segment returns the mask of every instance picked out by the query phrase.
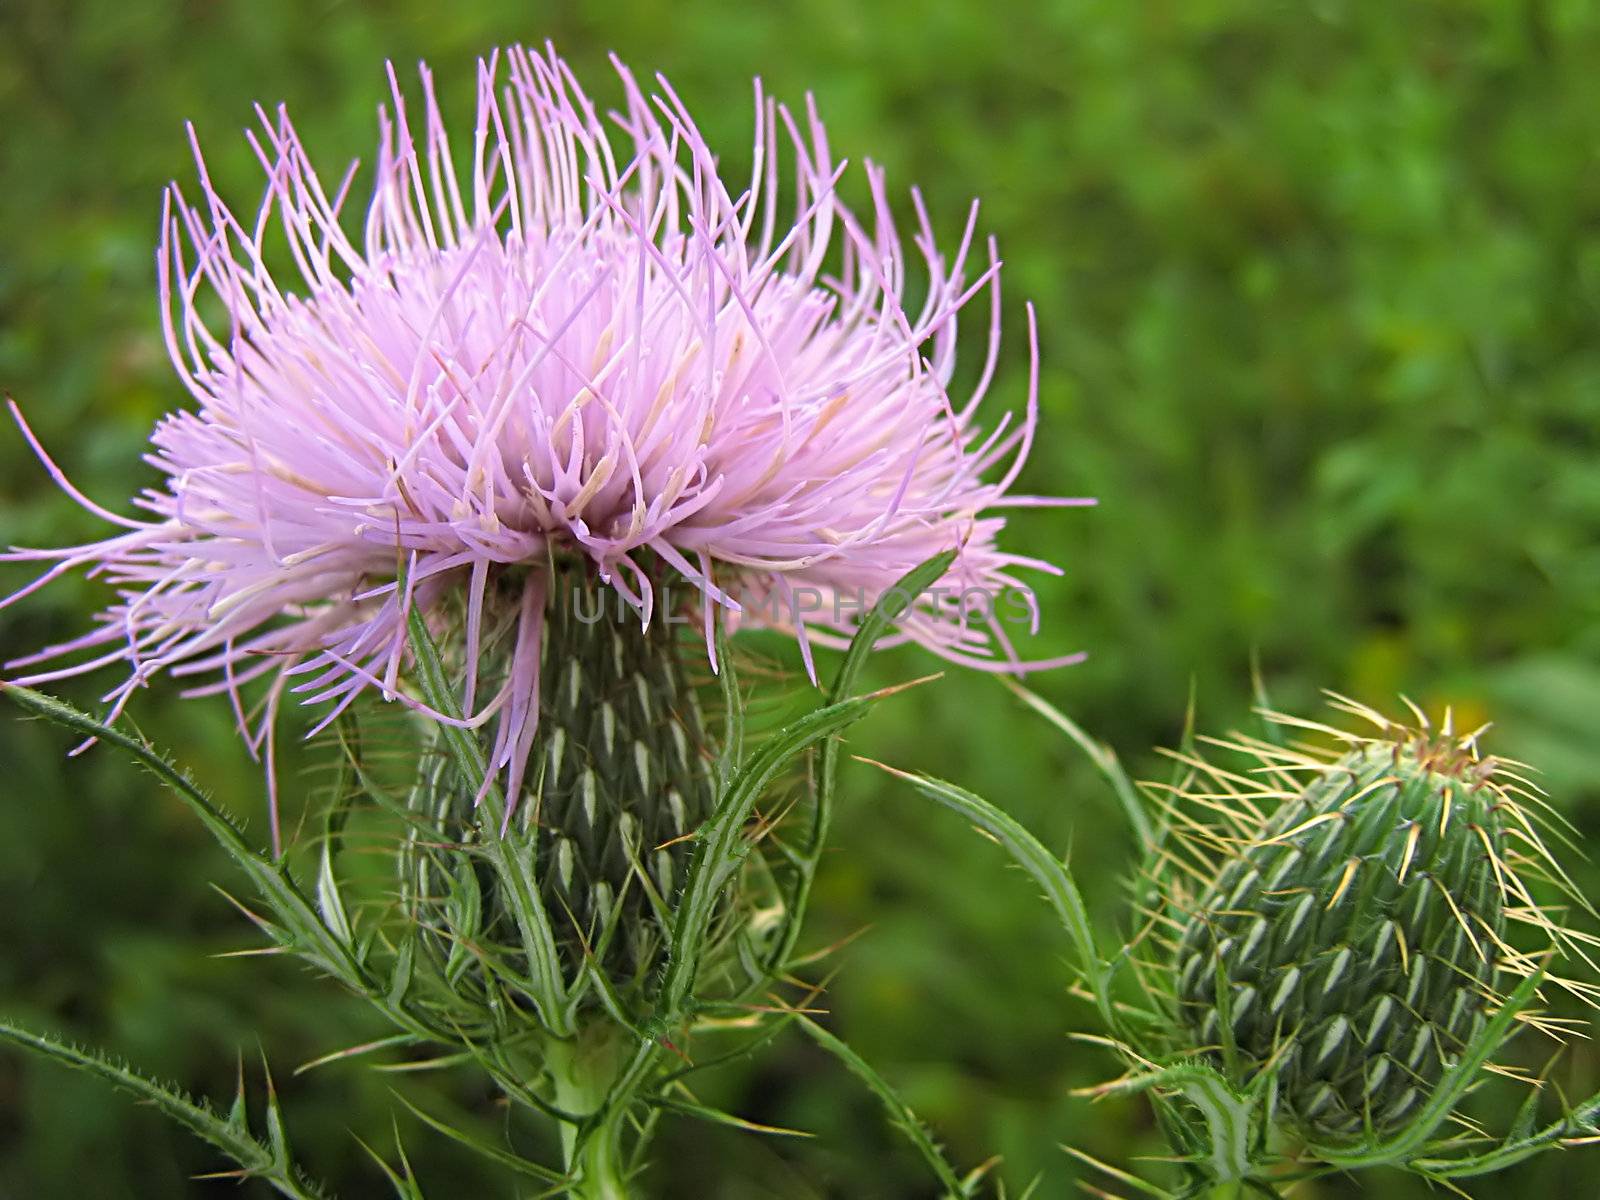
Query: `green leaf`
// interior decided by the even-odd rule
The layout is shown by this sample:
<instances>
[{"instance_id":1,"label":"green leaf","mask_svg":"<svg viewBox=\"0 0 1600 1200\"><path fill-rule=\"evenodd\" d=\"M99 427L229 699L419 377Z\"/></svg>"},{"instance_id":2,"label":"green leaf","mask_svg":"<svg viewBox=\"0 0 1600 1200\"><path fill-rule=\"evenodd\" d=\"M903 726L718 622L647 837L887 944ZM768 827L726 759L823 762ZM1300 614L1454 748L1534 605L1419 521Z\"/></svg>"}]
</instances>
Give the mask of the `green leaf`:
<instances>
[{"instance_id":1,"label":"green leaf","mask_svg":"<svg viewBox=\"0 0 1600 1200\"><path fill-rule=\"evenodd\" d=\"M1182 1062L1092 1089L1096 1095L1133 1094L1153 1088L1171 1089L1180 1092L1202 1112L1209 1132L1209 1146L1206 1163L1213 1180L1219 1183L1236 1183L1247 1179L1252 1169L1250 1150L1252 1123L1258 1107L1253 1099L1234 1090L1222 1074L1202 1062Z\"/></svg>"},{"instance_id":2,"label":"green leaf","mask_svg":"<svg viewBox=\"0 0 1600 1200\"><path fill-rule=\"evenodd\" d=\"M269 1102L269 1145L251 1136L245 1126L242 1081L238 1097L227 1117L94 1051L88 1051L8 1023L0 1022L0 1038L48 1059L95 1076L149 1104L232 1159L244 1176L260 1179L291 1200L326 1200L330 1193L303 1175L289 1160L274 1097Z\"/></svg>"},{"instance_id":3,"label":"green leaf","mask_svg":"<svg viewBox=\"0 0 1600 1200\"><path fill-rule=\"evenodd\" d=\"M882 697L881 693L839 702L816 710L765 740L723 793L713 814L699 830L683 893L678 905L668 959L656 1005L656 1020L665 1027L676 1023L691 993L702 946L714 918L716 900L745 855L744 826L765 788L785 763L813 744L864 716L872 704Z\"/></svg>"},{"instance_id":4,"label":"green leaf","mask_svg":"<svg viewBox=\"0 0 1600 1200\"><path fill-rule=\"evenodd\" d=\"M960 1198L968 1195L955 1171L945 1158L926 1127L905 1102L872 1066L843 1041L810 1018L796 1014L797 1025L820 1046L839 1059L880 1100L887 1112L891 1123L905 1135L930 1168L942 1186L946 1197Z\"/></svg>"},{"instance_id":5,"label":"green leaf","mask_svg":"<svg viewBox=\"0 0 1600 1200\"><path fill-rule=\"evenodd\" d=\"M329 931L354 954L355 944L353 929L340 890L333 863L340 847L343 829L348 814L347 799L341 786L333 795L324 819L324 833L321 841L316 889L318 909ZM344 776L344 767L341 762L340 777Z\"/></svg>"},{"instance_id":6,"label":"green leaf","mask_svg":"<svg viewBox=\"0 0 1600 1200\"><path fill-rule=\"evenodd\" d=\"M1600 1132L1600 1092L1576 1106L1560 1119L1536 1132L1520 1135L1515 1133L1494 1149L1479 1155L1455 1158L1415 1159L1407 1164L1412 1170L1434 1179L1455 1179L1488 1174L1502 1170L1571 1138L1591 1138ZM1536 1101L1537 1092L1528 1098Z\"/></svg>"},{"instance_id":7,"label":"green leaf","mask_svg":"<svg viewBox=\"0 0 1600 1200\"><path fill-rule=\"evenodd\" d=\"M266 1120L269 1146L273 1154L275 1162L282 1166L287 1166L291 1156L281 1109L270 1073L266 1075L267 1098Z\"/></svg>"},{"instance_id":8,"label":"green leaf","mask_svg":"<svg viewBox=\"0 0 1600 1200\"><path fill-rule=\"evenodd\" d=\"M1035 693L1008 678L1000 677L1000 682L1027 705L1074 741L1110 785L1143 851L1155 843L1155 832L1134 784L1109 746L1095 740L1075 722Z\"/></svg>"},{"instance_id":9,"label":"green leaf","mask_svg":"<svg viewBox=\"0 0 1600 1200\"><path fill-rule=\"evenodd\" d=\"M803 927L814 875L824 850L830 826L841 745L837 738L830 737L820 745L815 776L810 827L792 860L793 879L786 896L786 917L782 930L765 962L768 972L781 971L793 953ZM945 574L956 557L953 550L942 553L917 566L886 590L857 629L825 700L834 704L852 695L869 654L878 639L926 589Z\"/></svg>"},{"instance_id":10,"label":"green leaf","mask_svg":"<svg viewBox=\"0 0 1600 1200\"><path fill-rule=\"evenodd\" d=\"M1010 815L977 795L942 780L876 763L872 764L912 784L926 796L958 812L993 837L1043 889L1046 898L1061 919L1074 949L1079 969L1108 1028L1120 1031L1124 1025L1112 1000L1110 971L1098 948L1086 905L1067 865Z\"/></svg>"},{"instance_id":11,"label":"green leaf","mask_svg":"<svg viewBox=\"0 0 1600 1200\"><path fill-rule=\"evenodd\" d=\"M738 1061L752 1058L758 1051L775 1040L798 1014L798 1010L789 1010L771 1016L760 1024L757 1031L728 1050L708 1057L698 1057L692 1062L668 1073L659 1080L661 1086L666 1087L691 1075L710 1070ZM749 1016L749 1009L741 1005L728 1007L726 1015L735 1018ZM721 1006L709 1003L701 1012L712 1015L722 1015Z\"/></svg>"},{"instance_id":12,"label":"green leaf","mask_svg":"<svg viewBox=\"0 0 1600 1200\"><path fill-rule=\"evenodd\" d=\"M395 1129L395 1138L401 1164L401 1170L397 1172L378 1152L359 1138L356 1140L382 1171L389 1182L398 1200L426 1200L416 1180L399 1138L398 1129Z\"/></svg>"},{"instance_id":13,"label":"green leaf","mask_svg":"<svg viewBox=\"0 0 1600 1200\"><path fill-rule=\"evenodd\" d=\"M946 573L956 558L956 551L948 550L914 567L883 593L871 611L861 622L847 649L829 696L829 701L838 701L851 693L862 670L879 637L914 604L923 592Z\"/></svg>"},{"instance_id":14,"label":"green leaf","mask_svg":"<svg viewBox=\"0 0 1600 1200\"><path fill-rule=\"evenodd\" d=\"M483 817L483 845L504 886L503 895L510 905L530 968L530 995L545 1026L559 1036L571 1033L566 991L553 929L533 877L535 857L514 833L504 828L506 809L497 785L490 781L479 809ZM444 716L458 720L462 714L421 608L413 605L408 614L408 632L418 683L428 704ZM439 723L437 727L463 779L482 782L488 776L487 759L472 732L452 724Z\"/></svg>"},{"instance_id":15,"label":"green leaf","mask_svg":"<svg viewBox=\"0 0 1600 1200\"><path fill-rule=\"evenodd\" d=\"M251 847L231 819L183 772L145 742L99 721L51 697L24 687L2 685L0 690L23 708L79 734L84 734L122 749L166 784L200 819L219 844L247 874L287 932L283 942L335 978L356 990L367 991L364 973L345 942L336 936L293 880L286 867Z\"/></svg>"},{"instance_id":16,"label":"green leaf","mask_svg":"<svg viewBox=\"0 0 1600 1200\"><path fill-rule=\"evenodd\" d=\"M480 933L482 917L482 895L476 871L470 858L464 855L459 858L451 875L445 906L445 912L452 940L444 970L447 977L453 984L474 958L468 944L477 941Z\"/></svg>"},{"instance_id":17,"label":"green leaf","mask_svg":"<svg viewBox=\"0 0 1600 1200\"><path fill-rule=\"evenodd\" d=\"M1122 1170L1102 1161L1075 1147L1063 1144L1061 1148L1078 1161L1108 1175L1128 1187L1145 1195L1156 1197L1160 1200L1172 1200L1172 1193L1145 1180L1129 1172Z\"/></svg>"},{"instance_id":18,"label":"green leaf","mask_svg":"<svg viewBox=\"0 0 1600 1200\"><path fill-rule=\"evenodd\" d=\"M397 1009L403 1004L412 982L416 949L416 944L413 936L407 936L400 944L396 952L387 994L387 1002L390 1007Z\"/></svg>"},{"instance_id":19,"label":"green leaf","mask_svg":"<svg viewBox=\"0 0 1600 1200\"><path fill-rule=\"evenodd\" d=\"M743 764L744 742L744 705L738 682L736 663L723 625L719 620L715 629L715 643L718 667L717 677L723 703L724 727L718 761L718 781L720 791L726 789Z\"/></svg>"},{"instance_id":20,"label":"green leaf","mask_svg":"<svg viewBox=\"0 0 1600 1200\"><path fill-rule=\"evenodd\" d=\"M246 1087L241 1055L237 1064L237 1080L235 1098L225 1119L230 1127L239 1132L248 1133L248 1117Z\"/></svg>"},{"instance_id":21,"label":"green leaf","mask_svg":"<svg viewBox=\"0 0 1600 1200\"><path fill-rule=\"evenodd\" d=\"M693 1102L665 1097L653 1097L647 1102L654 1107L667 1112L766 1136L801 1138L810 1138L816 1135L804 1130L765 1125L742 1118L736 1115Z\"/></svg>"},{"instance_id":22,"label":"green leaf","mask_svg":"<svg viewBox=\"0 0 1600 1200\"><path fill-rule=\"evenodd\" d=\"M398 1092L393 1092L394 1097L418 1119L435 1131L471 1149L481 1156L519 1174L548 1183L561 1184L565 1178L560 1173L524 1158L511 1151L469 1134L428 1113Z\"/></svg>"}]
</instances>

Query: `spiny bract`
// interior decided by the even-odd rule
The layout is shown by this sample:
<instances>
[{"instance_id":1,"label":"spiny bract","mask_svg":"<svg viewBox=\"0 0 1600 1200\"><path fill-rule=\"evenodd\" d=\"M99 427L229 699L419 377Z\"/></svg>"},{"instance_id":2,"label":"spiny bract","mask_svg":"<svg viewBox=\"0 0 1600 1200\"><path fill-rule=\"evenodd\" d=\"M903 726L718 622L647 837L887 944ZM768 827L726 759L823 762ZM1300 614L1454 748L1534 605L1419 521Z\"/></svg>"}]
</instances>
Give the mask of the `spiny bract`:
<instances>
[{"instance_id":1,"label":"spiny bract","mask_svg":"<svg viewBox=\"0 0 1600 1200\"><path fill-rule=\"evenodd\" d=\"M1543 949L1562 936L1534 904L1518 872L1536 859L1555 867L1517 795L1532 796L1524 778L1478 751L1477 733L1457 737L1447 720L1442 731L1397 724L1364 707L1341 701L1337 705L1378 725L1377 736L1363 737L1275 715L1272 719L1332 736L1338 748L1288 747L1247 738L1214 743L1255 759L1254 766L1234 773L1198 757L1182 756L1194 770L1168 806L1182 831L1166 872L1168 895L1181 928L1171 966L1178 1019L1191 1043L1244 1088L1271 1074L1280 1110L1313 1146L1350 1144L1391 1134L1417 1112L1499 1003L1499 980L1528 975L1534 957L1507 941L1508 921L1540 927Z\"/></svg>"},{"instance_id":2,"label":"spiny bract","mask_svg":"<svg viewBox=\"0 0 1600 1200\"><path fill-rule=\"evenodd\" d=\"M532 763L510 820L532 858L530 873L553 927L565 979L575 984L589 961L602 968L612 987L627 990L646 985L668 938L671 910L687 870L695 833L715 805L714 744L703 717L696 684L685 672L678 629L665 620L644 628L606 603L609 593L580 566L557 572L559 583L543 629L539 757ZM464 942L477 942L519 959L517 927L493 870L458 853L484 836L477 802L478 782L462 776L442 749L427 755L411 803L417 818L401 860L402 888L417 927L446 933L436 951L465 966ZM487 631L477 669L486 682L505 671L512 629Z\"/></svg>"}]
</instances>

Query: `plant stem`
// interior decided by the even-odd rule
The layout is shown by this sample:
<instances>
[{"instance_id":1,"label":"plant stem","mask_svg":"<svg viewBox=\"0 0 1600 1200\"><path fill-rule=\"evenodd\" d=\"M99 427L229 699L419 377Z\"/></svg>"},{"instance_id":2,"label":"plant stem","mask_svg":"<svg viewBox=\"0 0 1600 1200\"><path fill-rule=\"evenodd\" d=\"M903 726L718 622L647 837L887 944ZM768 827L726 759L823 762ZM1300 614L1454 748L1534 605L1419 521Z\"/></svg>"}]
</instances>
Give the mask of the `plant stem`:
<instances>
[{"instance_id":1,"label":"plant stem","mask_svg":"<svg viewBox=\"0 0 1600 1200\"><path fill-rule=\"evenodd\" d=\"M621 1144L627 1106L626 1098L607 1106L608 1096L624 1064L626 1047L611 1027L581 1029L575 1039L548 1042L545 1063L554 1087L554 1102L561 1110L591 1118L583 1127L563 1123L561 1131L564 1166L569 1176L568 1195L575 1200L626 1200L629 1194Z\"/></svg>"}]
</instances>

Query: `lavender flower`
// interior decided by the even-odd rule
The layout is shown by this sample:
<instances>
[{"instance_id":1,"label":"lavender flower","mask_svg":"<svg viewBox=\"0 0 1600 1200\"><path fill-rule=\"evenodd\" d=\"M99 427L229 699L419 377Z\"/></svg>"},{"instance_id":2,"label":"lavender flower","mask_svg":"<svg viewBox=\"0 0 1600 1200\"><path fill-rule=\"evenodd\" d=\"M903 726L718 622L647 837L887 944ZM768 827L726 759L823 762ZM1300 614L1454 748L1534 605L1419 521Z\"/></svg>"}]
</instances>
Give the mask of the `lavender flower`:
<instances>
[{"instance_id":1,"label":"lavender flower","mask_svg":"<svg viewBox=\"0 0 1600 1200\"><path fill-rule=\"evenodd\" d=\"M422 707L401 689L408 611L461 614L466 724L495 730L489 761L515 799L539 723L541 648L553 576L529 565L579 561L649 622L659 606L663 570L692 589L709 653L716 621L754 618L793 630L809 668L812 647L848 636L860 610L910 567L949 547L960 550L946 585L995 592L1020 587L1016 568L1055 569L996 547L1000 507L1061 502L1008 495L1036 434L1037 337L1028 311L1032 367L1025 414L979 429L975 414L994 374L999 340L999 261L974 264L976 204L953 255L941 255L921 200L913 193L927 297L915 313L904 305L908 265L877 166L865 166L872 212L857 216L834 191L842 175L811 101L799 116L756 91L752 174L737 194L719 177L713 154L667 81L649 98L619 62L625 107L604 122L563 61L517 48L482 61L465 187L425 67L422 129L415 129L391 70L395 108L382 114L375 189L359 237L344 228L355 167L330 187L317 173L283 110L249 136L268 178L259 210L236 216L213 187L198 149L200 203L168 190L158 256L166 344L197 405L160 420L148 460L167 478L134 501L149 517L129 520L87 501L26 434L60 485L123 533L84 546L11 552L50 568L6 603L77 567L110 580L121 592L92 633L9 664L35 685L123 662L130 674L106 696L114 717L136 688L162 672L199 681L189 694L229 693L251 747L270 756L275 718L285 693L324 707L323 724L370 690ZM1019 664L997 620L923 601L899 631L955 663L1006 669ZM973 395L951 398L958 314L983 291L988 293L988 359ZM514 630L504 667L479 686L479 642L497 604L512 611ZM794 212L779 187L780 146L793 155ZM263 706L248 718L240 688L264 679Z\"/></svg>"}]
</instances>

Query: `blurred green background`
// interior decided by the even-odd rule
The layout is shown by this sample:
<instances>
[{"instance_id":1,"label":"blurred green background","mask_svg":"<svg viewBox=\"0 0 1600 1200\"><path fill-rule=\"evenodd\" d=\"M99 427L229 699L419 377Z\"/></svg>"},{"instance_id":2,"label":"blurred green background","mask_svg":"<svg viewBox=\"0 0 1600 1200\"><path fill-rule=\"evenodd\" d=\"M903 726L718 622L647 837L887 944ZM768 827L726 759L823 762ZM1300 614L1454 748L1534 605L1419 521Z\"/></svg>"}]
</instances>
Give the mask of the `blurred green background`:
<instances>
[{"instance_id":1,"label":"blurred green background","mask_svg":"<svg viewBox=\"0 0 1600 1200\"><path fill-rule=\"evenodd\" d=\"M1252 653L1280 706L1311 710L1327 686L1383 704L1398 691L1498 723L1490 747L1539 764L1558 805L1587 835L1600 824L1600 117L1600 11L1580 2L1042 3L822 0L805 4L244 3L233 0L0 0L0 380L80 486L111 507L154 476L137 459L154 418L185 400L160 346L152 254L161 184L191 175L180 122L194 119L222 191L248 206L260 184L241 132L253 101L287 100L313 153L331 172L371 150L384 59L429 59L457 118L469 112L473 57L500 41L553 39L602 99L615 100L603 52L667 73L733 163L745 153L750 75L790 102L814 90L838 153L884 161L895 185L920 184L947 235L976 193L1006 258L1011 342L999 387L1013 401L1026 386L1021 300L1038 304L1044 356L1042 436L1023 482L1034 491L1099 496L1099 510L1022 514L1007 541L1067 568L1041 587L1047 624L1032 652L1091 651L1088 664L1037 679L1037 688L1150 775L1194 693L1202 726L1220 729L1246 718ZM378 1077L352 1063L294 1077L293 1066L375 1032L359 1004L281 960L211 957L252 942L245 924L210 885L241 882L179 805L106 751L67 761L62 735L0 715L0 1010L104 1045L195 1090L226 1097L238 1057L271 1060L301 1157L349 1198L384 1194L352 1134L392 1150L390 1088L482 1111L466 1080ZM1013 1189L1038 1176L1042 1198L1069 1194L1078 1171L1061 1141L1119 1163L1161 1150L1138 1105L1088 1105L1068 1092L1116 1070L1109 1058L1067 1039L1090 1015L1065 993L1064 941L1034 889L956 819L854 764L811 935L816 946L867 925L826 999L835 1026L904 1091L963 1166L999 1153ZM770 1140L682 1121L663 1128L653 1186L666 1197L918 1197L932 1189L853 1080L806 1045L785 1039L759 1064L719 1074L708 1095L751 1118L815 1131L811 1141ZM1071 857L1109 926L1130 844L1103 789L1078 756L985 677L957 674L885 706L851 737L855 752L940 773L998 800ZM0 1198L237 1195L235 1185L188 1181L221 1165L204 1149L98 1084L0 1054ZM135 720L262 832L260 776L233 739L225 703L179 704L159 687L134 704ZM0 433L0 540L43 545L94 535L97 526L54 489L10 427ZM0 614L0 647L13 654L80 629L106 591L74 580ZM431 1196L512 1195L403 1113L398 1128ZM1564 1153L1520 1170L1524 1194L1590 1195L1600 1160ZM900 650L876 662L880 683L932 670L929 656ZM1581 1050L1559 1078L1594 1090L1594 1054ZM1369 1178L1369 1195L1422 1195L1408 1179ZM106 678L61 689L87 704ZM1583 863L1579 876L1600 897L1600 868ZM1300 1196L1353 1194L1336 1180ZM5 567L0 591L30 577Z\"/></svg>"}]
</instances>

